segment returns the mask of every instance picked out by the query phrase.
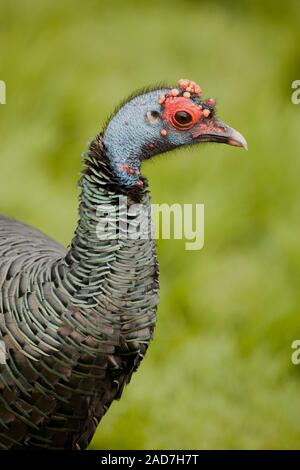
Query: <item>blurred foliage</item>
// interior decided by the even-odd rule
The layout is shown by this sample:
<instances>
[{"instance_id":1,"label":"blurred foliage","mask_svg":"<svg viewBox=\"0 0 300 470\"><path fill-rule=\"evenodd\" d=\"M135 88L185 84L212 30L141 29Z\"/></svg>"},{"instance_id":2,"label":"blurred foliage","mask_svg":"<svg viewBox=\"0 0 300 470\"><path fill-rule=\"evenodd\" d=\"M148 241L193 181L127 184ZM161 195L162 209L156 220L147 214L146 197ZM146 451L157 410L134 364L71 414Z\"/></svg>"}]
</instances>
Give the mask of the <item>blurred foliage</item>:
<instances>
[{"instance_id":1,"label":"blurred foliage","mask_svg":"<svg viewBox=\"0 0 300 470\"><path fill-rule=\"evenodd\" d=\"M182 150L145 164L144 172L149 176L154 202L205 203L205 248L198 252L184 251L184 241L160 241L159 248L161 275L161 301L155 338L141 367L119 402L114 403L99 428L90 448L300 448L300 370L290 362L292 340L300 337L300 295L299 282L300 266L299 129L300 107L291 104L291 81L300 79L299 38L299 2L251 1L118 1L2 0L0 8L0 78L7 83L7 104L0 107L1 163L0 211L33 224L65 244L70 240L77 219L76 184L80 167L80 152L85 150L85 143L97 133L105 119L119 101L136 88L163 80L173 83L183 76L199 81L206 95L217 97L220 117L241 131L249 142L249 153L219 144Z\"/></svg>"}]
</instances>

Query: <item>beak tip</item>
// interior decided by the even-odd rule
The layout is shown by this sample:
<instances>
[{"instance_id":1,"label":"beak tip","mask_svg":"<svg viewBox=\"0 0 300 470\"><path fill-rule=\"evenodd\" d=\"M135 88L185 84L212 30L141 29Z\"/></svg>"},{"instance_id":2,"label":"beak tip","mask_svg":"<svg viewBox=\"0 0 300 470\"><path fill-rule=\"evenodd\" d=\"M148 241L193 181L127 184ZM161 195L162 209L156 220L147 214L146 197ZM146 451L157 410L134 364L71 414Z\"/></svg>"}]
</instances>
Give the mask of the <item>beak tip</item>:
<instances>
[{"instance_id":1,"label":"beak tip","mask_svg":"<svg viewBox=\"0 0 300 470\"><path fill-rule=\"evenodd\" d=\"M247 152L248 150L248 145L246 140L243 135L234 129L232 129L231 134L228 140L228 144L234 146L243 147Z\"/></svg>"}]
</instances>

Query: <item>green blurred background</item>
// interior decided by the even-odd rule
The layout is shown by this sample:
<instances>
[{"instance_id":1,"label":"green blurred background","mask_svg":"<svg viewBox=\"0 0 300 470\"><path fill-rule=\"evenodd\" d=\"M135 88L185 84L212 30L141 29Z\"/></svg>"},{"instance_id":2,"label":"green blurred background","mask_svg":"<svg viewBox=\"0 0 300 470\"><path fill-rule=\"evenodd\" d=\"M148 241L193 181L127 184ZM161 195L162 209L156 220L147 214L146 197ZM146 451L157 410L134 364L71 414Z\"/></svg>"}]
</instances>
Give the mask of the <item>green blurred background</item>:
<instances>
[{"instance_id":1,"label":"green blurred background","mask_svg":"<svg viewBox=\"0 0 300 470\"><path fill-rule=\"evenodd\" d=\"M136 88L164 80L174 84L182 76L198 81L207 96L217 97L220 117L243 133L249 142L249 152L221 145L202 146L169 154L145 165L144 172L149 177L154 203L205 203L205 245L202 251L184 251L184 241L158 241L161 276L161 300L155 337L144 362L120 401L111 406L91 444L92 449L257 448L300 448L300 369L291 363L291 342L300 337L300 272L299 129L300 107L291 104L291 82L300 78L300 55L299 2L251 1L120 1L2 0L0 8L0 79L7 83L7 104L0 107L1 166L0 193L0 211L37 226L64 244L70 241L77 219L77 181L81 163L81 153L117 103Z\"/></svg>"}]
</instances>

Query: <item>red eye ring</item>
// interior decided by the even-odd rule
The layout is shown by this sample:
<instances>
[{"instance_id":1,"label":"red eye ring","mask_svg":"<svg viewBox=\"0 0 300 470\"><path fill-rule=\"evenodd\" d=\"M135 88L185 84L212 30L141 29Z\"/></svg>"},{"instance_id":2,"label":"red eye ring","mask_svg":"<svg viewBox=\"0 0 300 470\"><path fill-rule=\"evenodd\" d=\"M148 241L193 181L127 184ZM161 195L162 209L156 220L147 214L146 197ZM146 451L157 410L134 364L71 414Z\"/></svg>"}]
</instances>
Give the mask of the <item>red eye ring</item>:
<instances>
[{"instance_id":1,"label":"red eye ring","mask_svg":"<svg viewBox=\"0 0 300 470\"><path fill-rule=\"evenodd\" d=\"M185 131L195 126L200 119L202 114L201 108L188 98L182 97L174 97L172 98L167 98L164 104L164 110L163 117L171 126L177 130L181 131Z\"/></svg>"}]
</instances>

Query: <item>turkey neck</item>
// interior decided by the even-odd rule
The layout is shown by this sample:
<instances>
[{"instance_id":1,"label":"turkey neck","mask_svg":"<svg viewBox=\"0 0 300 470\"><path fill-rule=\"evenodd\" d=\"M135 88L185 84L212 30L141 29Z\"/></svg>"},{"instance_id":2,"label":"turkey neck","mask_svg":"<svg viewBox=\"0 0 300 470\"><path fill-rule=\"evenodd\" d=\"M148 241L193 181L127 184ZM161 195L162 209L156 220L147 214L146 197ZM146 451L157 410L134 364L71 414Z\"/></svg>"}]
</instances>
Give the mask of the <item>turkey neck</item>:
<instances>
[{"instance_id":1,"label":"turkey neck","mask_svg":"<svg viewBox=\"0 0 300 470\"><path fill-rule=\"evenodd\" d=\"M98 135L91 145L85 156L85 166L79 184L81 189L79 211L79 221L67 255L62 262L63 282L70 292L72 306L76 306L81 310L92 309L101 315L107 317L114 323L118 318L130 337L130 331L135 337L135 332L144 328L154 323L155 312L158 299L158 271L154 241L151 237L150 210L150 200L147 188L147 181L143 178L143 187L127 188L121 185L114 173L106 156L102 136ZM99 229L108 213L115 217L115 211L119 203L121 197L126 211L130 211L134 204L139 203L143 209L143 218L148 224L146 229L148 233L141 239L131 239L125 236L121 238L108 236ZM136 210L129 216L132 225L137 221Z\"/></svg>"}]
</instances>

